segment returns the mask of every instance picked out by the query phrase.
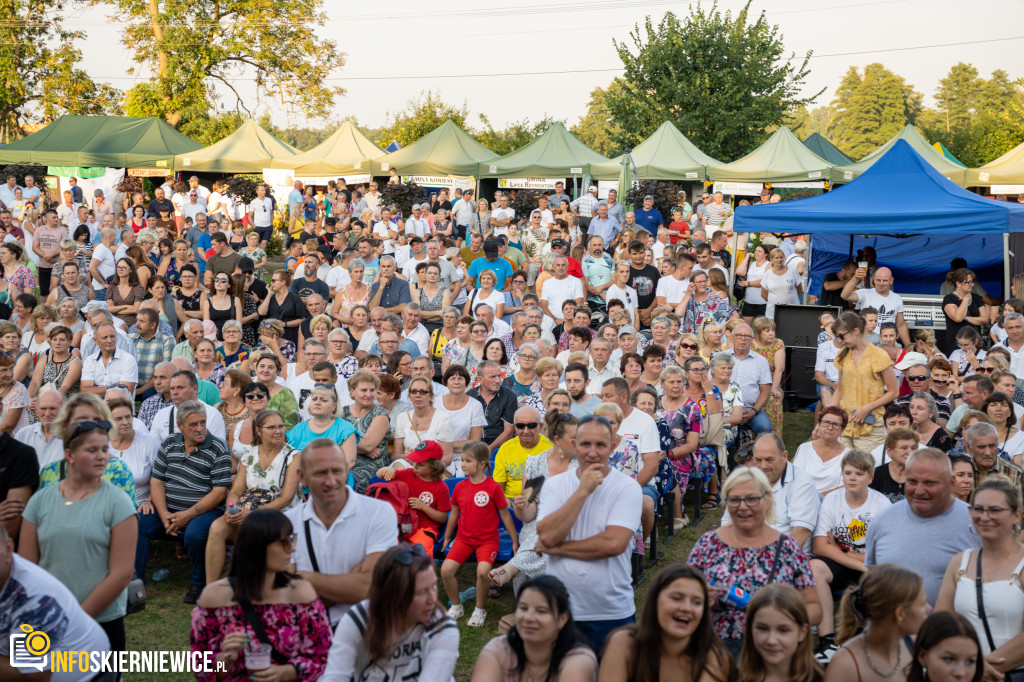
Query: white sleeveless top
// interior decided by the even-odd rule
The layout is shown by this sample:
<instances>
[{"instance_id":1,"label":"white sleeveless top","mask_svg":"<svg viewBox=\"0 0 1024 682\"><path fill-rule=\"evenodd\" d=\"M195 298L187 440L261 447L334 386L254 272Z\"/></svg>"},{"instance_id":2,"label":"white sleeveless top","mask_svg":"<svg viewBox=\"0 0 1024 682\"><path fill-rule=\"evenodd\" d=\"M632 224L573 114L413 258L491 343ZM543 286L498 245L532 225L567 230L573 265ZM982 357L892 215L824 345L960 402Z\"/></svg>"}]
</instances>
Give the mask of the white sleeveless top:
<instances>
[{"instance_id":1,"label":"white sleeveless top","mask_svg":"<svg viewBox=\"0 0 1024 682\"><path fill-rule=\"evenodd\" d=\"M759 267L752 258L747 267L747 273L745 279L748 281L757 281L761 280L764 273L771 268L771 262L766 260L764 264ZM766 303L765 299L762 297L760 288L748 287L744 291L744 298L745 302L756 305L761 305Z\"/></svg>"},{"instance_id":2,"label":"white sleeveless top","mask_svg":"<svg viewBox=\"0 0 1024 682\"><path fill-rule=\"evenodd\" d=\"M984 574L982 586L986 616L993 640L997 649L1024 630L1024 585L1021 584L1020 575L1024 568L1024 558L1014 568L1012 578L993 581L984 581ZM954 610L968 619L977 631L984 657L992 652L978 609L974 571L967 572L968 562L976 550L964 551L959 570L954 599Z\"/></svg>"}]
</instances>

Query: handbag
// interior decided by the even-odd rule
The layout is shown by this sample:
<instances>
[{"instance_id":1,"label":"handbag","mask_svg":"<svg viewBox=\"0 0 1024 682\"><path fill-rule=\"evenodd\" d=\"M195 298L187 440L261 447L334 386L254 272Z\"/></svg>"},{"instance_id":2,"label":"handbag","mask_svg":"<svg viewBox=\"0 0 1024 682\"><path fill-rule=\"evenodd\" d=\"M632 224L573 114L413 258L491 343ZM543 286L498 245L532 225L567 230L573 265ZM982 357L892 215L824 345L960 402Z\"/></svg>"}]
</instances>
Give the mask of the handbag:
<instances>
[{"instance_id":1,"label":"handbag","mask_svg":"<svg viewBox=\"0 0 1024 682\"><path fill-rule=\"evenodd\" d=\"M129 583L127 587L127 596L126 615L136 613L145 609L148 596L144 581L138 578L133 578Z\"/></svg>"},{"instance_id":2,"label":"handbag","mask_svg":"<svg viewBox=\"0 0 1024 682\"><path fill-rule=\"evenodd\" d=\"M277 499L277 495L271 490L260 488L247 489L239 496L238 507L242 509L252 510L256 510ZM287 454L281 469L278 485L279 490L283 490L283 485L288 466L295 451L294 448Z\"/></svg>"},{"instance_id":3,"label":"handbag","mask_svg":"<svg viewBox=\"0 0 1024 682\"><path fill-rule=\"evenodd\" d=\"M978 612L981 619L986 637L990 647L991 651L995 651L997 647L995 645L988 622L984 604L981 570L982 549L979 548L977 555L976 574L975 580L977 604ZM1020 668L1015 670L1005 672L1003 678L1005 682L1024 682L1024 668Z\"/></svg>"}]
</instances>

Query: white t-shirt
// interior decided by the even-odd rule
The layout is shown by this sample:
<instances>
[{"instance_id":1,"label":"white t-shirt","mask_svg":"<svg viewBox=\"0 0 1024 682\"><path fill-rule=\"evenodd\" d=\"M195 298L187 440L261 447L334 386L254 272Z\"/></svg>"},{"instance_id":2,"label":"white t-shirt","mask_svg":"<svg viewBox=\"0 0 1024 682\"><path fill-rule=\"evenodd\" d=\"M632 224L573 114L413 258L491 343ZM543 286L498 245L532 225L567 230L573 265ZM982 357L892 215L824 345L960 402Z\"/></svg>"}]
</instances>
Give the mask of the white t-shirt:
<instances>
[{"instance_id":1,"label":"white t-shirt","mask_svg":"<svg viewBox=\"0 0 1024 682\"><path fill-rule=\"evenodd\" d=\"M515 213L512 208L507 208L503 209L500 208L492 210L491 216L497 220L514 219ZM501 235L508 236L508 226L494 226L494 234L499 236Z\"/></svg>"},{"instance_id":2,"label":"white t-shirt","mask_svg":"<svg viewBox=\"0 0 1024 682\"><path fill-rule=\"evenodd\" d=\"M891 502L881 493L869 487L867 500L856 508L851 508L847 502L845 489L836 490L826 495L822 501L816 526L813 535L817 537L826 537L830 532L833 536L842 551L864 554L868 526L878 513L891 506Z\"/></svg>"},{"instance_id":3,"label":"white t-shirt","mask_svg":"<svg viewBox=\"0 0 1024 682\"><path fill-rule=\"evenodd\" d=\"M161 443L172 433L180 433L176 420L177 416L176 406L171 405L161 409L154 417L151 425L150 434ZM205 403L202 403L207 415L207 427L208 433L220 439L226 443L226 427L221 413L213 407ZM171 410L175 410L172 418Z\"/></svg>"},{"instance_id":4,"label":"white t-shirt","mask_svg":"<svg viewBox=\"0 0 1024 682\"><path fill-rule=\"evenodd\" d=\"M562 313L562 305L564 301L571 299L583 299L583 290L581 281L577 278L572 276L567 276L560 281L554 277L549 278L544 281L540 298L548 303L548 310L554 315L559 317Z\"/></svg>"},{"instance_id":5,"label":"white t-shirt","mask_svg":"<svg viewBox=\"0 0 1024 682\"><path fill-rule=\"evenodd\" d=\"M743 279L749 282L755 282L760 281L765 273L771 269L771 263L767 261L761 265L757 265L756 261L752 260L748 262L746 275ZM761 294L760 287L746 287L744 290L744 301L751 304L760 305L767 303Z\"/></svg>"},{"instance_id":6,"label":"white t-shirt","mask_svg":"<svg viewBox=\"0 0 1024 682\"><path fill-rule=\"evenodd\" d=\"M656 297L664 297L667 304L674 306L679 304L683 298L690 281L689 278L678 280L673 276L668 277L661 277L658 282L656 290Z\"/></svg>"},{"instance_id":7,"label":"white t-shirt","mask_svg":"<svg viewBox=\"0 0 1024 682\"><path fill-rule=\"evenodd\" d=\"M635 596L632 586L630 560L633 548L631 544L619 555L592 561L556 556L548 556L548 573L560 579L573 597L572 609L574 618L579 621L616 620L628 618L635 614ZM587 497L565 541L581 541L602 533L611 525L633 531L639 530L642 506L642 493L639 484L628 476L611 468L594 492ZM538 512L538 522L563 506L580 486L578 471L574 470L549 478L541 490Z\"/></svg>"},{"instance_id":8,"label":"white t-shirt","mask_svg":"<svg viewBox=\"0 0 1024 682\"><path fill-rule=\"evenodd\" d=\"M326 276L325 281L331 290L334 291L342 289L351 283L351 277L347 268L340 266L333 266Z\"/></svg>"},{"instance_id":9,"label":"white t-shirt","mask_svg":"<svg viewBox=\"0 0 1024 682\"><path fill-rule=\"evenodd\" d=\"M633 318L633 313L638 307L638 300L636 292L631 286L624 289L614 284L613 284L606 290L607 302L617 298L624 304L625 310L629 313L631 318Z\"/></svg>"},{"instance_id":10,"label":"white t-shirt","mask_svg":"<svg viewBox=\"0 0 1024 682\"><path fill-rule=\"evenodd\" d=\"M98 270L101 276L105 277L111 277L115 271L116 263L114 253L105 245L102 242L94 246L92 259L98 261ZM101 281L93 278L93 289L98 291L107 289L108 285L106 281Z\"/></svg>"},{"instance_id":11,"label":"white t-shirt","mask_svg":"<svg viewBox=\"0 0 1024 682\"><path fill-rule=\"evenodd\" d=\"M19 627L24 624L49 636L50 656L55 652L82 651L103 653L110 651L110 642L99 624L82 609L77 600L67 587L45 570L15 554L7 582L0 587L0 604L5 605L0 611L0 655L11 657L10 636L25 634ZM66 672L52 674L49 679L55 682L84 682L92 679L96 673ZM44 670L49 670L49 662L48 658L39 662Z\"/></svg>"},{"instance_id":12,"label":"white t-shirt","mask_svg":"<svg viewBox=\"0 0 1024 682\"><path fill-rule=\"evenodd\" d=\"M554 221L554 216L551 210L547 209L541 210L538 209L541 215L541 227L548 228Z\"/></svg>"},{"instance_id":13,"label":"white t-shirt","mask_svg":"<svg viewBox=\"0 0 1024 682\"><path fill-rule=\"evenodd\" d=\"M447 412L436 409L427 430L423 431L414 430L411 423L412 411L401 413L392 424L396 441L401 438L404 442L405 452L411 452L423 440L432 440L440 442L453 442L453 427Z\"/></svg>"},{"instance_id":14,"label":"white t-shirt","mask_svg":"<svg viewBox=\"0 0 1024 682\"><path fill-rule=\"evenodd\" d=\"M821 494L842 486L842 473L841 460L848 450L844 449L840 454L824 463L814 449L811 442L805 442L798 447L792 461L794 465L800 467L810 475L815 484L817 491Z\"/></svg>"},{"instance_id":15,"label":"white t-shirt","mask_svg":"<svg viewBox=\"0 0 1024 682\"><path fill-rule=\"evenodd\" d=\"M403 268L402 274L411 282L415 274L416 265L429 261L429 257L424 253L421 259L416 259L414 256L409 258L404 265Z\"/></svg>"},{"instance_id":16,"label":"white t-shirt","mask_svg":"<svg viewBox=\"0 0 1024 682\"><path fill-rule=\"evenodd\" d=\"M641 453L661 452L660 437L656 423L649 415L634 408L628 417L624 418L618 430L618 435L637 444Z\"/></svg>"},{"instance_id":17,"label":"white t-shirt","mask_svg":"<svg viewBox=\"0 0 1024 682\"><path fill-rule=\"evenodd\" d=\"M787 270L783 275L779 275L769 268L761 277L762 287L768 291L766 315L773 318L776 304L800 304L797 288L801 283L800 275L794 270Z\"/></svg>"},{"instance_id":18,"label":"white t-shirt","mask_svg":"<svg viewBox=\"0 0 1024 682\"><path fill-rule=\"evenodd\" d=\"M256 227L268 227L272 226L273 209L273 201L268 197L264 197L262 200L258 198L252 200L249 205L249 210L253 215L253 222ZM184 206L181 210L184 211Z\"/></svg>"},{"instance_id":19,"label":"white t-shirt","mask_svg":"<svg viewBox=\"0 0 1024 682\"><path fill-rule=\"evenodd\" d=\"M485 297L479 295L479 289L474 289L469 295L469 300L472 301L470 314L475 317L475 310L480 303L486 303L497 315L497 305L505 302L504 292L495 289L489 296Z\"/></svg>"},{"instance_id":20,"label":"white t-shirt","mask_svg":"<svg viewBox=\"0 0 1024 682\"><path fill-rule=\"evenodd\" d=\"M895 323L897 314L903 312L904 308L902 298L897 294L891 291L884 297L877 293L873 287L869 289L861 289L856 291L857 301L854 307L858 310L868 307L875 308L878 312L878 322L879 328L884 323Z\"/></svg>"},{"instance_id":21,"label":"white t-shirt","mask_svg":"<svg viewBox=\"0 0 1024 682\"><path fill-rule=\"evenodd\" d=\"M834 382L838 382L838 370L835 369L834 362L839 350L835 345L832 339L818 345L815 363L814 370L823 372L827 380Z\"/></svg>"}]
</instances>

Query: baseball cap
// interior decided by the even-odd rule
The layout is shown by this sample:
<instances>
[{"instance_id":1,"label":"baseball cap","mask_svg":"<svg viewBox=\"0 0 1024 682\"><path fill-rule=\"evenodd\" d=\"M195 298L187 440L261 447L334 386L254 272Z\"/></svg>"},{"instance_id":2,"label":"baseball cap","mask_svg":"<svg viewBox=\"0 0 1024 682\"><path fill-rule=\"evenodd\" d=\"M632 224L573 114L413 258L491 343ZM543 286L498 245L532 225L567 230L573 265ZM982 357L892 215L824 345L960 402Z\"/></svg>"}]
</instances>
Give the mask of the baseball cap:
<instances>
[{"instance_id":1,"label":"baseball cap","mask_svg":"<svg viewBox=\"0 0 1024 682\"><path fill-rule=\"evenodd\" d=\"M334 216L328 216L325 220L325 224L328 226L333 226L337 225L337 218Z\"/></svg>"},{"instance_id":2,"label":"baseball cap","mask_svg":"<svg viewBox=\"0 0 1024 682\"><path fill-rule=\"evenodd\" d=\"M550 243L554 247L568 247L571 245L565 239L557 238Z\"/></svg>"},{"instance_id":3,"label":"baseball cap","mask_svg":"<svg viewBox=\"0 0 1024 682\"><path fill-rule=\"evenodd\" d=\"M589 187L588 192L597 192L598 190L598 188L597 187L592 185L592 186Z\"/></svg>"},{"instance_id":4,"label":"baseball cap","mask_svg":"<svg viewBox=\"0 0 1024 682\"><path fill-rule=\"evenodd\" d=\"M634 327L630 325L625 325L619 330L618 335L620 337L624 335L638 335Z\"/></svg>"},{"instance_id":5,"label":"baseball cap","mask_svg":"<svg viewBox=\"0 0 1024 682\"><path fill-rule=\"evenodd\" d=\"M924 354L916 352L910 352L905 354L903 358L895 365L895 369L902 371L905 371L915 366L924 365L928 365L928 359Z\"/></svg>"},{"instance_id":6,"label":"baseball cap","mask_svg":"<svg viewBox=\"0 0 1024 682\"><path fill-rule=\"evenodd\" d=\"M652 200L654 199L653 195L647 194L649 195L645 195L644 199L645 201L649 199Z\"/></svg>"},{"instance_id":7,"label":"baseball cap","mask_svg":"<svg viewBox=\"0 0 1024 682\"><path fill-rule=\"evenodd\" d=\"M416 203L412 205L411 209L414 210L418 210L422 208L421 205L422 204Z\"/></svg>"},{"instance_id":8,"label":"baseball cap","mask_svg":"<svg viewBox=\"0 0 1024 682\"><path fill-rule=\"evenodd\" d=\"M497 254L499 247L499 242L495 239L489 238L485 240L483 246L483 250L487 253L492 253Z\"/></svg>"},{"instance_id":9,"label":"baseball cap","mask_svg":"<svg viewBox=\"0 0 1024 682\"><path fill-rule=\"evenodd\" d=\"M419 236L418 235L414 235L409 241L410 244L415 243L423 243L423 239Z\"/></svg>"},{"instance_id":10,"label":"baseball cap","mask_svg":"<svg viewBox=\"0 0 1024 682\"><path fill-rule=\"evenodd\" d=\"M409 453L404 457L409 461L415 463L422 463L431 460L441 460L443 456L443 451L440 445L436 441L430 440L422 441Z\"/></svg>"},{"instance_id":11,"label":"baseball cap","mask_svg":"<svg viewBox=\"0 0 1024 682\"><path fill-rule=\"evenodd\" d=\"M243 273L249 273L254 272L255 268L254 266L254 262L251 258L246 256L242 256L237 262L237 266L241 271Z\"/></svg>"}]
</instances>

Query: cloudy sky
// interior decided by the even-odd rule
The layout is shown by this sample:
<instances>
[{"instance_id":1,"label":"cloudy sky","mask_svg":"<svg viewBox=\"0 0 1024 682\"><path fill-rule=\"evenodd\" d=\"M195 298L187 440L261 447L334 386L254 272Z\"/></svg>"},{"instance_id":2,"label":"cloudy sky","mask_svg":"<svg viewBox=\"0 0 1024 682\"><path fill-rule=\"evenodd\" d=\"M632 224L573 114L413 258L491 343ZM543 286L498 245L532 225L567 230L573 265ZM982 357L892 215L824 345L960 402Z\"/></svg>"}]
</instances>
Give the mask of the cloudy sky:
<instances>
[{"instance_id":1,"label":"cloudy sky","mask_svg":"<svg viewBox=\"0 0 1024 682\"><path fill-rule=\"evenodd\" d=\"M562 3L435 0L429 3L404 0L358 4L349 0L325 0L326 25L319 30L335 39L346 56L346 64L331 77L348 91L336 104L337 118L354 114L362 125L383 126L388 113L400 110L423 89L438 90L447 101L469 104L473 125L479 125L477 113L485 113L496 127L524 118L539 119L548 114L573 124L585 111L589 92L621 73L611 39L627 40L630 29L650 14L657 22L668 10L684 17L692 4L667 0L572 0ZM817 103L827 103L847 67L878 61L901 74L930 100L938 81L958 60L973 63L984 76L1001 67L1013 78L1024 77L1024 0L993 0L975 5L946 0L754 0L753 11L765 10L770 21L780 27L787 47L799 55L814 50L807 92L828 88ZM96 9L86 9L69 20L69 26L81 25L90 38L82 44L85 67L94 77L126 90L134 81L118 68L131 60L119 45L118 30ZM277 124L322 125L265 104ZM719 0L722 10L742 8L743 0ZM364 14L366 8L381 9L377 14ZM111 58L114 50L122 50L121 59Z\"/></svg>"}]
</instances>

